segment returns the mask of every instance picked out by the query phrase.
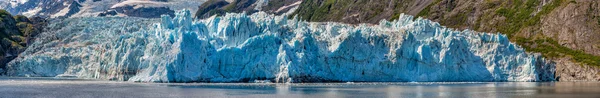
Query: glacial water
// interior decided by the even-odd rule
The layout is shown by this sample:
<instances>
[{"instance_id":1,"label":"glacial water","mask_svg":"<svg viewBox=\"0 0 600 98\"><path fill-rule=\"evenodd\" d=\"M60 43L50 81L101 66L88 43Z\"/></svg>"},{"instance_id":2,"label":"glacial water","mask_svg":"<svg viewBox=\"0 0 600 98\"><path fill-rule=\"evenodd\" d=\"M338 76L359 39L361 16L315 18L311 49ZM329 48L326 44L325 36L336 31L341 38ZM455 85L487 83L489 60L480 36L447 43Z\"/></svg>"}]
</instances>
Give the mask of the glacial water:
<instances>
[{"instance_id":1,"label":"glacial water","mask_svg":"<svg viewBox=\"0 0 600 98\"><path fill-rule=\"evenodd\" d=\"M387 82L365 83L299 83L287 84L265 83L144 83L73 79L39 78L5 78L0 78L0 98L59 98L72 97L81 98L96 97L105 98L124 97L129 98L134 97L141 98L164 97L199 98L236 97L265 98L313 98L317 97L336 98L344 97L375 98L387 97L396 98L424 98L437 97L460 98L470 97L481 98L527 97L525 98L540 97L569 98L596 98L600 97L600 82Z\"/></svg>"}]
</instances>

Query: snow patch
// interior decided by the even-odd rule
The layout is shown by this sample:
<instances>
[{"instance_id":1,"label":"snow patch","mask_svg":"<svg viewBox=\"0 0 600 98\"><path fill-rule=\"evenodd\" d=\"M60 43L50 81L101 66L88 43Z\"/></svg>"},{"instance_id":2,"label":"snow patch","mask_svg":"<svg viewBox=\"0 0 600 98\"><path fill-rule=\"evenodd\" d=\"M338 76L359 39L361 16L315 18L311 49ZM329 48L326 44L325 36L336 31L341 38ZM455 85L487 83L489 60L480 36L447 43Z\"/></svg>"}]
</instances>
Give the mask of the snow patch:
<instances>
[{"instance_id":1,"label":"snow patch","mask_svg":"<svg viewBox=\"0 0 600 98\"><path fill-rule=\"evenodd\" d=\"M277 10L275 11L278 13L282 11L291 7L296 7L301 4L302 1L297 1L299 2L296 2L292 4L281 7ZM296 10L289 10L293 12L294 11Z\"/></svg>"},{"instance_id":2,"label":"snow patch","mask_svg":"<svg viewBox=\"0 0 600 98\"><path fill-rule=\"evenodd\" d=\"M65 7L65 8L59 11L59 12L50 16L53 18L60 17L61 16L65 16L68 12L69 14L70 8L69 7Z\"/></svg>"},{"instance_id":3,"label":"snow patch","mask_svg":"<svg viewBox=\"0 0 600 98\"><path fill-rule=\"evenodd\" d=\"M28 11L22 13L22 15L29 17L31 17L35 15L41 11L43 9L41 8L35 8L33 9L32 9Z\"/></svg>"},{"instance_id":4,"label":"snow patch","mask_svg":"<svg viewBox=\"0 0 600 98\"><path fill-rule=\"evenodd\" d=\"M198 9L198 6L205 2L207 0L168 0L168 2L160 2L148 0L104 0L98 1L86 0L82 2L77 1L61 0L20 0L8 1L0 0L0 9L5 9L10 12L14 14L21 14L29 17L33 16L52 17L86 17L97 16L98 14L111 9L112 8L127 6L132 6L136 8L145 7L167 7L172 10L176 10L187 9L194 11ZM73 14L69 16L65 16L68 8L61 8L66 7L72 2L78 2L81 6L79 11L75 12L69 12ZM7 6L1 6L5 4Z\"/></svg>"},{"instance_id":5,"label":"snow patch","mask_svg":"<svg viewBox=\"0 0 600 98\"><path fill-rule=\"evenodd\" d=\"M134 6L134 8L147 7L163 7L167 5L169 3L163 2L148 1L134 0L127 0L129 1L124 1L116 4L111 7L112 8L122 7L129 6Z\"/></svg>"},{"instance_id":6,"label":"snow patch","mask_svg":"<svg viewBox=\"0 0 600 98\"><path fill-rule=\"evenodd\" d=\"M257 0L259 1L255 2L254 6L255 4L255 8L254 9L256 10L260 10L258 11L262 10L262 7L268 5L269 0Z\"/></svg>"}]
</instances>

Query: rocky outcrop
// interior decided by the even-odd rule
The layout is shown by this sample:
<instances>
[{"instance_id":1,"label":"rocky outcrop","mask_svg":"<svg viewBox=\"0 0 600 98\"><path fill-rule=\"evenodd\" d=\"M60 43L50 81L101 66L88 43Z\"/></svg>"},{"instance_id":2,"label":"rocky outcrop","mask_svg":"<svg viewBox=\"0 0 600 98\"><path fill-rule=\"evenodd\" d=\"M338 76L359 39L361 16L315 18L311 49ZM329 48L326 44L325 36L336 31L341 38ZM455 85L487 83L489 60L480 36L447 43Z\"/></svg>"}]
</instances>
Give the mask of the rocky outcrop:
<instances>
[{"instance_id":1,"label":"rocky outcrop","mask_svg":"<svg viewBox=\"0 0 600 98\"><path fill-rule=\"evenodd\" d=\"M195 17L198 18L207 18L213 15L224 15L225 13L225 12L222 8L225 6L229 5L230 3L224 0L209 0L201 5L198 10L195 14Z\"/></svg>"},{"instance_id":2,"label":"rocky outcrop","mask_svg":"<svg viewBox=\"0 0 600 98\"><path fill-rule=\"evenodd\" d=\"M174 16L174 12L176 12L172 10L167 7L141 7L127 6L123 6L121 7L117 7L112 10L99 14L99 16L106 16L117 15L117 13L127 15L125 16L135 17L154 18L160 18L161 15L165 15Z\"/></svg>"},{"instance_id":3,"label":"rocky outcrop","mask_svg":"<svg viewBox=\"0 0 600 98\"><path fill-rule=\"evenodd\" d=\"M68 17L79 12L81 9L79 8L83 6L79 3L77 2L71 2L71 3L68 7L68 11L65 15L64 13L64 16L59 16L62 17Z\"/></svg>"},{"instance_id":4,"label":"rocky outcrop","mask_svg":"<svg viewBox=\"0 0 600 98\"><path fill-rule=\"evenodd\" d=\"M557 40L559 44L572 49L581 50L587 53L595 55L600 57L600 4L599 6L600 1L594 0L574 0L574 1L567 3L553 11L543 18L538 33L546 37L550 37Z\"/></svg>"},{"instance_id":5,"label":"rocky outcrop","mask_svg":"<svg viewBox=\"0 0 600 98\"><path fill-rule=\"evenodd\" d=\"M559 45L575 50L581 51L588 54L598 57L600 54L600 8L599 1L595 0L574 0L563 4L555 10L550 13L545 17L541 19L542 21L538 28L531 28L535 30L525 29L526 30L534 31L534 33L521 32L528 35L527 37L542 36L551 38L556 40ZM557 76L560 81L600 81L600 59L594 59L588 62L596 62L593 64L582 63L572 59L568 57L561 58L556 58L557 63Z\"/></svg>"},{"instance_id":6,"label":"rocky outcrop","mask_svg":"<svg viewBox=\"0 0 600 98\"><path fill-rule=\"evenodd\" d=\"M7 12L3 10L0 10L0 48L0 69L1 69L5 68L6 64L7 63L11 60L15 58L18 54L19 53L24 50L23 43L19 43L19 41L25 40L18 36L21 34L18 27L17 26L17 21Z\"/></svg>"},{"instance_id":7,"label":"rocky outcrop","mask_svg":"<svg viewBox=\"0 0 600 98\"><path fill-rule=\"evenodd\" d=\"M235 0L231 1L221 0L208 0L208 1L202 4L196 12L195 14L195 18L199 18L202 19L210 17L216 15L221 16L226 14L224 13L240 13L244 12L248 14L251 14L259 11L263 11L272 14L280 15L285 13L289 11L298 6L301 0L270 0L272 1L266 0ZM263 3L267 3L268 4L263 4Z\"/></svg>"},{"instance_id":8,"label":"rocky outcrop","mask_svg":"<svg viewBox=\"0 0 600 98\"><path fill-rule=\"evenodd\" d=\"M6 64L18 56L22 52L24 51L32 38L34 36L38 34L46 24L45 20L41 18L32 18L30 19L26 17L21 15L13 17L11 14L4 10L0 10L0 74L2 73L2 69L6 68Z\"/></svg>"},{"instance_id":9,"label":"rocky outcrop","mask_svg":"<svg viewBox=\"0 0 600 98\"><path fill-rule=\"evenodd\" d=\"M558 81L600 81L600 69L596 67L587 65L577 64L571 61L567 58L560 58L560 59L553 60L557 62L556 67L556 72L555 76Z\"/></svg>"},{"instance_id":10,"label":"rocky outcrop","mask_svg":"<svg viewBox=\"0 0 600 98\"><path fill-rule=\"evenodd\" d=\"M388 19L397 18L401 13L405 13L411 15L415 15L428 6L433 0L372 0L304 0L298 9L295 14L297 14L300 18L305 20L322 22L331 21L349 23L357 24L358 23L377 23L383 19Z\"/></svg>"}]
</instances>

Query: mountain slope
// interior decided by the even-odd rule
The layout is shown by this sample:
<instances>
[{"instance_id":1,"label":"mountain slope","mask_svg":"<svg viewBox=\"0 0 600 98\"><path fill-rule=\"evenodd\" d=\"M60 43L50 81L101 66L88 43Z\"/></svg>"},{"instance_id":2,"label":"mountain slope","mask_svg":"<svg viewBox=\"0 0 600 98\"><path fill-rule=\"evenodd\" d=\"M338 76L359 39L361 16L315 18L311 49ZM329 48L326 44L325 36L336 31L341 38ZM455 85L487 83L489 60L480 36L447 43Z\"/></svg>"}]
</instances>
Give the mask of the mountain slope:
<instances>
[{"instance_id":1,"label":"mountain slope","mask_svg":"<svg viewBox=\"0 0 600 98\"><path fill-rule=\"evenodd\" d=\"M201 5L200 4L198 11L195 12L195 18L199 18L202 19L210 17L216 15L221 16L226 14L224 13L240 13L245 12L248 14L250 14L261 11L266 12L272 14L281 15L294 10L301 2L301 0L232 0L228 1L224 0L209 0Z\"/></svg>"},{"instance_id":2,"label":"mountain slope","mask_svg":"<svg viewBox=\"0 0 600 98\"><path fill-rule=\"evenodd\" d=\"M101 16L129 16L134 17L157 18L164 14L173 16L175 10L187 9L196 10L198 6L207 0L2 0L0 3L0 9L5 9L11 13L15 14L24 15L30 17L35 16L47 18L59 18L78 17Z\"/></svg>"},{"instance_id":3,"label":"mountain slope","mask_svg":"<svg viewBox=\"0 0 600 98\"><path fill-rule=\"evenodd\" d=\"M377 23L383 19L392 19L392 17L397 18L401 13L405 13L411 15L415 15L428 6L433 0L371 0L303 0L303 2L295 13L300 17L305 20L321 22L333 21L340 22L357 24L358 23Z\"/></svg>"},{"instance_id":4,"label":"mountain slope","mask_svg":"<svg viewBox=\"0 0 600 98\"><path fill-rule=\"evenodd\" d=\"M5 10L0 10L0 68L0 73L2 73L4 68L5 68L7 63L17 57L21 52L25 51L26 47L28 46L30 41L33 40L33 37L40 33L45 25L46 21L40 18L32 18L30 19L24 16L19 15L13 16Z\"/></svg>"}]
</instances>

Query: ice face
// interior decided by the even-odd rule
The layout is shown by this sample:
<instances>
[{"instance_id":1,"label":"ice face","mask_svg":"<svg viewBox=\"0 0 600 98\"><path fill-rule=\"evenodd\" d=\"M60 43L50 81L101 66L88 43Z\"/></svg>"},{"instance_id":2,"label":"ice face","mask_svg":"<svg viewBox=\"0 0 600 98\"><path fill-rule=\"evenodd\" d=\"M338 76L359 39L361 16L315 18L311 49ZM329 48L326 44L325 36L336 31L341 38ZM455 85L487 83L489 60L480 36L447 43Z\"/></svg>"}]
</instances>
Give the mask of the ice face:
<instances>
[{"instance_id":1,"label":"ice face","mask_svg":"<svg viewBox=\"0 0 600 98\"><path fill-rule=\"evenodd\" d=\"M247 82L257 80L271 80L275 82L324 82L341 81L389 82L393 81L406 82L414 81L418 82L433 81L438 82L459 81L554 81L554 65L537 55L526 53L521 47L511 43L505 35L475 32L469 30L457 31L443 27L437 23L403 14L395 21L382 21L377 25L362 24L358 25L335 23L319 23L300 21L295 18L290 20L283 16L274 16L259 12L251 15L239 14L228 14L222 17L213 17L202 20L194 20L188 10L177 12L176 17L163 16L160 20L129 18L77 18L54 22L50 25L51 31L39 36L35 43L16 59L10 63L6 71L7 75L18 76L75 76L81 78L90 78L147 82Z\"/></svg>"}]
</instances>

